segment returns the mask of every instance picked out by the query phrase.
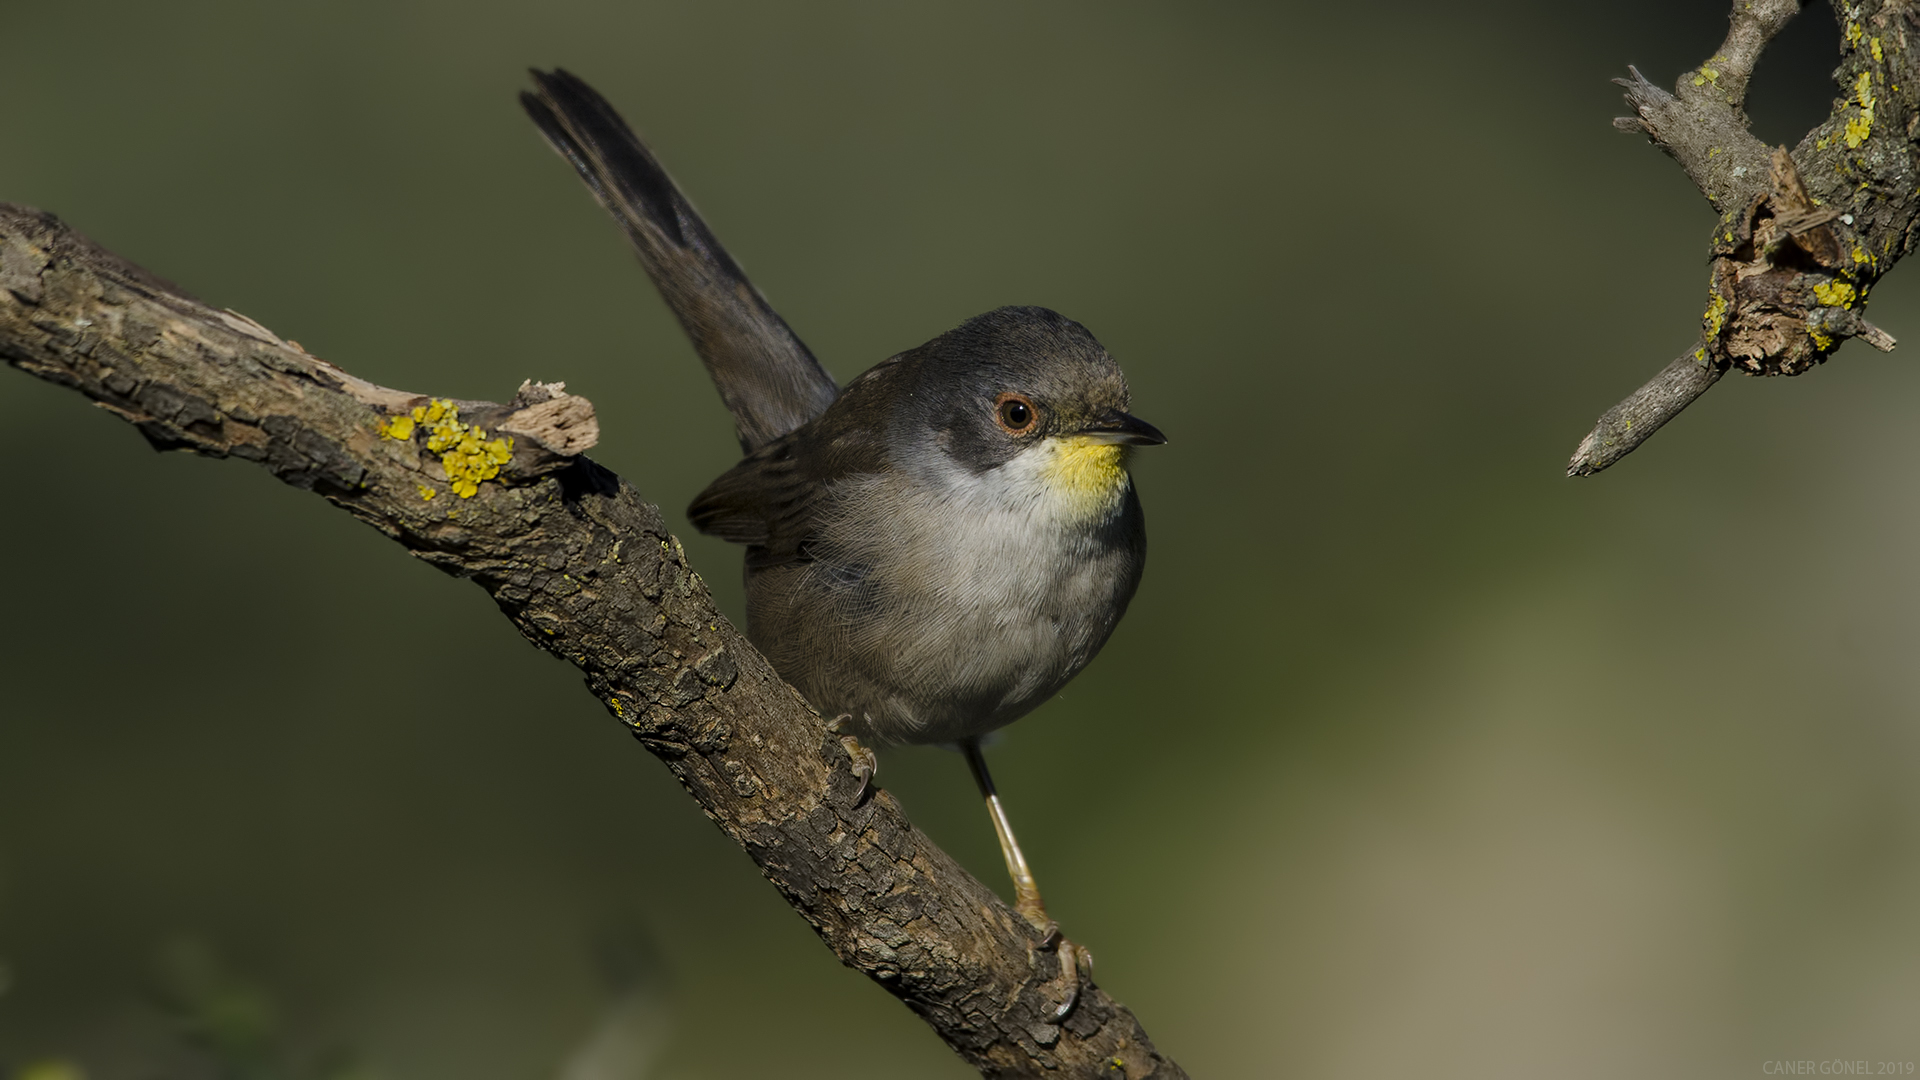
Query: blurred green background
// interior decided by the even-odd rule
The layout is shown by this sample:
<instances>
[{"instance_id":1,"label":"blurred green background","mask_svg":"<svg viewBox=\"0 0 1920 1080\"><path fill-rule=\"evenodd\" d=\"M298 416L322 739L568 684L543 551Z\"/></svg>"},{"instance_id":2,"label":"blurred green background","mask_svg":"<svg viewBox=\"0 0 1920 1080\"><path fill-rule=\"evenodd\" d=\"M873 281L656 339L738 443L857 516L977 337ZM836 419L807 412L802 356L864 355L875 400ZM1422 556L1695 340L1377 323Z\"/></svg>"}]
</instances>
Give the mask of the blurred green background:
<instances>
[{"instance_id":1,"label":"blurred green background","mask_svg":"<svg viewBox=\"0 0 1920 1080\"><path fill-rule=\"evenodd\" d=\"M1663 155L1609 127L1628 62L1665 85L1719 44L1726 4L891 3L1 2L0 198L52 210L101 243L381 384L502 400L525 378L564 380L600 409L603 460L663 505L728 611L739 612L738 551L685 532L680 507L736 456L725 411L616 231L514 104L527 65L565 65L599 86L641 130L775 305L841 379L997 304L1043 303L1088 324L1129 371L1137 409L1173 440L1136 458L1154 549L1134 610L1095 665L990 753L1053 910L1162 1047L1200 1077L1749 1077L1773 1059L1920 1059L1920 562L1914 411L1920 406L1920 267L1900 267L1874 295L1874 320L1911 344L1888 359L1854 344L1806 378L1728 381L1610 474L1569 482L1562 464L1594 418L1692 340L1705 291L1706 205ZM562 664L524 645L483 595L253 466L152 453L134 431L71 392L4 372L0 655L0 1071L58 1057L103 1080L195 1075L153 989L168 956L211 955L266 994L296 1072L341 1049L389 1080L555 1077L624 1000L605 956L634 955L660 1007L637 1011L633 1078L969 1076L968 1070L885 993L840 965ZM939 842L1004 893L993 837L957 756L930 748L886 754L880 779ZM1814 4L1761 64L1752 105L1761 138L1792 142L1828 108L1832 16Z\"/></svg>"}]
</instances>

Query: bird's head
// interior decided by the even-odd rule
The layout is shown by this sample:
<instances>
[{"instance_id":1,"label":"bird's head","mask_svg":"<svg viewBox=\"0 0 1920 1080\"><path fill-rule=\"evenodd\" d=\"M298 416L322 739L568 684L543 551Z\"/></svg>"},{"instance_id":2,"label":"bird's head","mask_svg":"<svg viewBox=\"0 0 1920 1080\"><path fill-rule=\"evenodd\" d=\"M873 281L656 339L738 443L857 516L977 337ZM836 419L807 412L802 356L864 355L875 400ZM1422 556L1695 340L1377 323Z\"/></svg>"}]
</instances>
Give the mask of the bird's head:
<instances>
[{"instance_id":1,"label":"bird's head","mask_svg":"<svg viewBox=\"0 0 1920 1080\"><path fill-rule=\"evenodd\" d=\"M1115 504L1127 488L1126 460L1132 446L1161 444L1167 440L1156 428L1128 412L1129 390L1118 364L1083 326L1045 308L1008 306L976 317L915 351L918 362L907 414L950 462L977 476L995 472L1069 510L1092 514Z\"/></svg>"}]
</instances>

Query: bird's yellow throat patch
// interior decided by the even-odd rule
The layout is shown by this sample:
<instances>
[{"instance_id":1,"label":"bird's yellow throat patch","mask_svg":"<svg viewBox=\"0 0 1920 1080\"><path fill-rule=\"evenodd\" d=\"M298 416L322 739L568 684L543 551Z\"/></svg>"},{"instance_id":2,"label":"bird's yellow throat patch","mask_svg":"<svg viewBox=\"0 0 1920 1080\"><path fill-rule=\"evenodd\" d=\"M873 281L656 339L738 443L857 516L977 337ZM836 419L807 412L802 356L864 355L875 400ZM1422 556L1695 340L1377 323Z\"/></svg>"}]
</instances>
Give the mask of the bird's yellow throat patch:
<instances>
[{"instance_id":1,"label":"bird's yellow throat patch","mask_svg":"<svg viewBox=\"0 0 1920 1080\"><path fill-rule=\"evenodd\" d=\"M1091 516L1110 510L1125 491L1128 481L1126 467L1131 447L1080 435L1057 439L1043 474L1050 488L1071 514Z\"/></svg>"}]
</instances>

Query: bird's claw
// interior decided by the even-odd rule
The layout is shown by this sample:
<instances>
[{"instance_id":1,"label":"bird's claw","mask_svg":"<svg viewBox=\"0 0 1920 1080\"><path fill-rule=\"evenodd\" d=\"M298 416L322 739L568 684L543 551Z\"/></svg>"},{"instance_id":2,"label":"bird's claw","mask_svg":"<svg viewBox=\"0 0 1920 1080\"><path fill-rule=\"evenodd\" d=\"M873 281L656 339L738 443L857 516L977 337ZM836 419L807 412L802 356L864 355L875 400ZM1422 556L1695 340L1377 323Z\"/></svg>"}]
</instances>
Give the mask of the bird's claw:
<instances>
[{"instance_id":1,"label":"bird's claw","mask_svg":"<svg viewBox=\"0 0 1920 1080\"><path fill-rule=\"evenodd\" d=\"M1066 1020L1078 1004L1081 992L1081 984L1076 978L1070 985L1065 999L1055 1009L1051 1018L1053 1023L1058 1024ZM1062 960L1063 976L1071 963L1064 956Z\"/></svg>"},{"instance_id":2,"label":"bird's claw","mask_svg":"<svg viewBox=\"0 0 1920 1080\"><path fill-rule=\"evenodd\" d=\"M1088 950L1064 937L1057 923L1041 914L1044 925L1036 924L1043 932L1042 938L1035 946L1038 952L1054 951L1059 965L1059 977L1067 987L1065 998L1056 1006L1052 1015L1052 1023L1060 1023L1070 1015L1079 1002L1084 988L1092 984L1092 957Z\"/></svg>"},{"instance_id":3,"label":"bird's claw","mask_svg":"<svg viewBox=\"0 0 1920 1080\"><path fill-rule=\"evenodd\" d=\"M828 731L837 735L842 746L850 760L850 770L859 782L853 801L855 806L860 805L868 795L872 779L877 773L877 759L873 751L861 744L854 735L842 732L846 723L852 719L851 714L842 714L827 722Z\"/></svg>"},{"instance_id":4,"label":"bird's claw","mask_svg":"<svg viewBox=\"0 0 1920 1080\"><path fill-rule=\"evenodd\" d=\"M840 736L840 741L852 761L851 770L860 783L852 801L856 806L863 802L869 793L872 778L877 772L877 760L872 750L863 746L856 738L850 735Z\"/></svg>"}]
</instances>

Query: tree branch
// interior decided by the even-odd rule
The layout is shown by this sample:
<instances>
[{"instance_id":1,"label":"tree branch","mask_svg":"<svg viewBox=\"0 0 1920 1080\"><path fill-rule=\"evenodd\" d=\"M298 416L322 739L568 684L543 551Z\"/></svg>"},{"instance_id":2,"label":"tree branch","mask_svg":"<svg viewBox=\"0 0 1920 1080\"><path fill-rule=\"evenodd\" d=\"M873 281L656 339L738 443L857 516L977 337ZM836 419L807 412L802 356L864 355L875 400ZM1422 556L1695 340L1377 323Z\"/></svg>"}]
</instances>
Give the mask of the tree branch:
<instances>
[{"instance_id":1,"label":"tree branch","mask_svg":"<svg viewBox=\"0 0 1920 1080\"><path fill-rule=\"evenodd\" d=\"M1586 475L1601 471L1626 454L1718 381L1725 370L1697 357L1702 347L1697 343L1637 391L1604 414L1578 448L1569 469L1569 476Z\"/></svg>"},{"instance_id":2,"label":"tree branch","mask_svg":"<svg viewBox=\"0 0 1920 1080\"><path fill-rule=\"evenodd\" d=\"M52 216L0 203L0 357L23 371L72 388L139 428L156 447L257 461L287 483L318 493L428 562L485 588L525 638L581 668L590 690L666 765L712 820L747 853L835 954L907 1004L970 1064L989 1076L1184 1077L1178 1066L1158 1053L1132 1014L1075 971L1072 961L912 826L885 790L862 799L840 741L717 611L658 513L619 478L580 455L598 435L590 404L556 386L528 384L507 405L431 399L361 381L235 313L213 310L69 231Z\"/></svg>"},{"instance_id":3,"label":"tree branch","mask_svg":"<svg viewBox=\"0 0 1920 1080\"><path fill-rule=\"evenodd\" d=\"M1799 0L1734 0L1727 41L1707 63L1682 75L1673 94L1666 94L1634 71L1621 83L1635 115L1614 121L1621 130L1642 132L1678 162L1720 215L1708 245L1712 269L1700 340L1688 354L1694 363L1714 371L1687 373L1679 360L1604 416L1575 452L1567 472L1574 477L1598 472L1624 456L1704 392L1728 367L1758 375L1798 375L1822 363L1850 336L1886 352L1894 338L1861 316L1872 285L1913 248L1920 206L1915 200L1920 154L1913 132L1920 108L1920 21L1910 0L1834 1L1841 28L1841 64L1835 74L1842 93L1828 119L1793 150L1767 151L1749 132L1743 106L1751 72L1766 44L1800 8Z\"/></svg>"}]
</instances>

